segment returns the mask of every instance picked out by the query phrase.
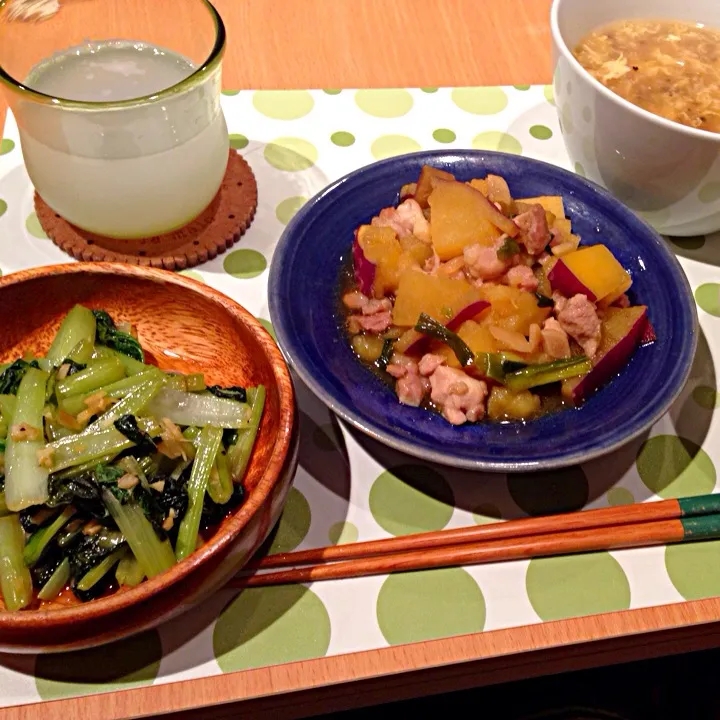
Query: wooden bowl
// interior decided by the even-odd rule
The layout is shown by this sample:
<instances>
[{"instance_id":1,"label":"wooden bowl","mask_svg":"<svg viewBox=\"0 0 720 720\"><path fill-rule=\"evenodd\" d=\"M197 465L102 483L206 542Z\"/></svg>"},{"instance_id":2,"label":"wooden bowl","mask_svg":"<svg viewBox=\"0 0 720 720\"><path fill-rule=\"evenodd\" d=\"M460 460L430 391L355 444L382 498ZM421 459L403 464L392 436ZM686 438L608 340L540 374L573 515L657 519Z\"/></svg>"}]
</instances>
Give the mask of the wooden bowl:
<instances>
[{"instance_id":1,"label":"wooden bowl","mask_svg":"<svg viewBox=\"0 0 720 720\"><path fill-rule=\"evenodd\" d=\"M59 605L16 612L0 611L0 650L13 652L62 651L102 644L151 628L175 616L221 587L246 563L262 543L280 516L297 464L296 405L289 370L276 344L256 319L234 301L200 282L164 270L113 263L76 263L25 270L0 278L0 306L3 314L0 338L0 363L30 352L45 353L64 315L77 303L108 311L114 319L133 323L150 360L166 370L205 373L208 383L226 385L265 384L268 397L261 426L245 480L246 501L223 521L215 535L199 550L167 572L130 589L83 604Z\"/></svg>"}]
</instances>

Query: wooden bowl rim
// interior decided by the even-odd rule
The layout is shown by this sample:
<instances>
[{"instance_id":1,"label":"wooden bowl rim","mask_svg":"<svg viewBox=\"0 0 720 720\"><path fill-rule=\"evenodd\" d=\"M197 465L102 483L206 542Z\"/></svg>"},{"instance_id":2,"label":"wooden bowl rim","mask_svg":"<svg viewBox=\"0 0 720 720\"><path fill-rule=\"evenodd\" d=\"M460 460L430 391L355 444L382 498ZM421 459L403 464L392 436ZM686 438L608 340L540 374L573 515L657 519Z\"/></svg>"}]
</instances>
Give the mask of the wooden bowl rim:
<instances>
[{"instance_id":1,"label":"wooden bowl rim","mask_svg":"<svg viewBox=\"0 0 720 720\"><path fill-rule=\"evenodd\" d=\"M29 631L61 625L76 621L96 620L142 602L182 580L211 558L220 553L237 538L240 532L267 499L281 474L290 447L295 415L295 394L288 366L279 348L260 322L241 305L219 291L197 280L163 269L109 262L79 262L36 267L22 270L0 277L0 299L3 289L41 278L66 275L112 275L151 281L155 283L175 285L191 293L202 295L220 306L232 317L251 331L271 365L280 400L279 427L273 453L263 474L255 488L238 510L226 520L224 526L201 548L166 572L135 587L84 604L51 610L11 611L0 611L0 631Z\"/></svg>"}]
</instances>

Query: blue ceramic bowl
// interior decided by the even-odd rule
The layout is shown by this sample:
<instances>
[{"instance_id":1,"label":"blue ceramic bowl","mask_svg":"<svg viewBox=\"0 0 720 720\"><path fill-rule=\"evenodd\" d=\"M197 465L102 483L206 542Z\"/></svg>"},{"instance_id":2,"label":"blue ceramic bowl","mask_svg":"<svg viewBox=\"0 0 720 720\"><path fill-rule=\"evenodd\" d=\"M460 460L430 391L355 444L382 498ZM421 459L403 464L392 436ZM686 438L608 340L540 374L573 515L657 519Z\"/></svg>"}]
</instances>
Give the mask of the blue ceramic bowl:
<instances>
[{"instance_id":1,"label":"blue ceramic bowl","mask_svg":"<svg viewBox=\"0 0 720 720\"><path fill-rule=\"evenodd\" d=\"M661 238L649 226L600 187L558 167L522 157L500 153L465 151L432 151L392 158L360 169L335 182L308 202L289 224L276 249L270 273L269 288L270 311L278 341L293 368L310 389L339 416L377 440L411 455L451 466L487 471L511 472L557 468L586 461L612 451L648 430L669 408L687 381L697 343L698 327L693 295L682 269ZM562 195L567 214L584 244L605 243L633 277L632 302L646 305L658 338L654 344L639 348L623 371L579 408L565 410L527 422L469 424L455 428L436 413L400 405L393 391L355 358L344 334L339 299L339 274L350 256L354 230L377 214L381 208L397 204L399 187L416 179L424 163L449 171L462 181L492 173L505 177L514 196Z\"/></svg>"}]
</instances>

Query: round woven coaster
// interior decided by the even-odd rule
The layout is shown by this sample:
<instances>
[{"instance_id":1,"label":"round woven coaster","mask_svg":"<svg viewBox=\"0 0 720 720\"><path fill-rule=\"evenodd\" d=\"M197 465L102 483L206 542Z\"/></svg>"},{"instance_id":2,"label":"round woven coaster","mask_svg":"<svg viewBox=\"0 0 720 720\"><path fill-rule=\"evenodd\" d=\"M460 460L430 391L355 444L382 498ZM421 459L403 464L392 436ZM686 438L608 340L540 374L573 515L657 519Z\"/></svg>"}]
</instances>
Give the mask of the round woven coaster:
<instances>
[{"instance_id":1,"label":"round woven coaster","mask_svg":"<svg viewBox=\"0 0 720 720\"><path fill-rule=\"evenodd\" d=\"M193 267L212 259L232 246L248 228L255 214L258 199L257 184L251 168L238 152L231 148L227 170L220 189L213 201L204 212L189 224L173 232L157 236L132 240L111 238L84 231L71 224L49 207L39 195L35 192L35 209L42 228L55 244L74 258L85 261L112 261L177 270Z\"/></svg>"}]
</instances>

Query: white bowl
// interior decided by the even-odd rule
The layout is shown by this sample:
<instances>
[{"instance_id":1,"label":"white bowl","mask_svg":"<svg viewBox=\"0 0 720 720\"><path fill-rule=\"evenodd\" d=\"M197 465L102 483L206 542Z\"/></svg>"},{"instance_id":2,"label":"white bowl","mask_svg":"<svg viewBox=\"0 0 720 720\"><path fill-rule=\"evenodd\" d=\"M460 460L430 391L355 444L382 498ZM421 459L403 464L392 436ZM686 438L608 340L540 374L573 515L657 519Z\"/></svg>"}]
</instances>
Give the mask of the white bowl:
<instances>
[{"instance_id":1,"label":"white bowl","mask_svg":"<svg viewBox=\"0 0 720 720\"><path fill-rule=\"evenodd\" d=\"M632 104L610 91L583 69L573 56L572 50L587 33L600 26L625 18L663 18L703 23L720 29L720 0L553 0L551 12L554 75L553 88L562 132L569 156L576 171L605 187L624 203L643 216L660 232L668 235L687 236L707 234L720 230L720 134L690 128L655 115Z\"/></svg>"}]
</instances>

